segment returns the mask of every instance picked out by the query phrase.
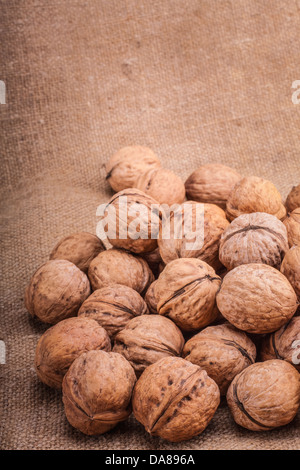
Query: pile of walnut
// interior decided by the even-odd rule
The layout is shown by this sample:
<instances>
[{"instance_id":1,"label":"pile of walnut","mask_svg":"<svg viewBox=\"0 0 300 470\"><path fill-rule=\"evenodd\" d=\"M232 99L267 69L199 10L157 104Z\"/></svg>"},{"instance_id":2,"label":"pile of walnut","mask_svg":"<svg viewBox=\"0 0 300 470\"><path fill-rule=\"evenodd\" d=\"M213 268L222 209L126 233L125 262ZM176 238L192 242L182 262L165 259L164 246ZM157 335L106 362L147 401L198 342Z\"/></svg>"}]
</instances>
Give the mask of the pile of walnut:
<instances>
[{"instance_id":1,"label":"pile of walnut","mask_svg":"<svg viewBox=\"0 0 300 470\"><path fill-rule=\"evenodd\" d=\"M53 325L41 337L36 348L35 365L38 378L50 387L61 388L66 416L71 425L87 435L102 434L128 418L131 412L150 434L175 442L189 439L203 431L212 419L220 403L220 396L227 396L227 402L235 422L249 430L264 431L285 425L293 420L297 413L300 401L299 347L300 343L300 185L292 189L285 204L273 183L259 177L243 177L234 170L219 164L204 165L193 172L184 184L178 176L162 167L156 155L148 148L136 146L121 149L107 163L107 180L116 193L106 206L114 205L118 217L120 195L127 195L128 205L127 224L131 223L130 204L142 204L148 212L152 203L182 204L187 196L191 210L185 216L191 224L195 209L201 205L204 218L204 245L194 252L188 249L188 233L179 240L174 237L178 228L174 220L170 240L161 238L161 218L153 220L159 239L152 238L147 220L140 219L140 239L114 237L108 240L113 248L106 249L99 237L88 233L76 233L61 240L50 255L50 259L35 272L26 290L25 301L27 310L43 322Z\"/></svg>"}]
</instances>

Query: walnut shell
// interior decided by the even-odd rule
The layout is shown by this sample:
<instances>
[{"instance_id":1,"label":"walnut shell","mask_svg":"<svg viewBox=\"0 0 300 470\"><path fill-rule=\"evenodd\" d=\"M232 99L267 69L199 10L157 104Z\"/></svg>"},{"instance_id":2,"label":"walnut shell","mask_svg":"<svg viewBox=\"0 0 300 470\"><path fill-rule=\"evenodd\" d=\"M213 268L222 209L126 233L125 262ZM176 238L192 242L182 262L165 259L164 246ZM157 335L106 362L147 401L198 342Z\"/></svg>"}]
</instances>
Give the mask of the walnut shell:
<instances>
[{"instance_id":1,"label":"walnut shell","mask_svg":"<svg viewBox=\"0 0 300 470\"><path fill-rule=\"evenodd\" d=\"M282 199L280 194L274 185L269 181L259 177L252 176L243 178L235 185L228 198L226 206L226 212L227 218L231 221L237 217L245 213L262 212L268 213L273 215L282 220L286 214L286 210L282 202Z\"/></svg>"},{"instance_id":2,"label":"walnut shell","mask_svg":"<svg viewBox=\"0 0 300 470\"><path fill-rule=\"evenodd\" d=\"M300 373L300 363L299 365L300 355L300 317L294 317L279 330L273 333L268 335L263 339L260 352L261 360L264 361L272 359L279 359L284 360L295 366L295 367Z\"/></svg>"},{"instance_id":3,"label":"walnut shell","mask_svg":"<svg viewBox=\"0 0 300 470\"><path fill-rule=\"evenodd\" d=\"M207 374L205 370L181 358L168 357L160 360L146 369L137 382L133 393L132 404L134 416L145 428L147 432L154 436L158 436L172 442L178 442L190 439L204 431L213 417L220 402L220 395L218 386Z\"/></svg>"},{"instance_id":4,"label":"walnut shell","mask_svg":"<svg viewBox=\"0 0 300 470\"><path fill-rule=\"evenodd\" d=\"M291 285L284 275L274 268L264 264L252 263L254 264L241 265L235 268L224 277L221 287L217 295L217 305L222 315L231 323L239 329L252 333L264 334L272 332L278 329L290 320L297 309L297 297Z\"/></svg>"},{"instance_id":5,"label":"walnut shell","mask_svg":"<svg viewBox=\"0 0 300 470\"><path fill-rule=\"evenodd\" d=\"M169 317L172 320L184 331L194 331L204 327L210 324L217 318L218 314L216 306L216 294L222 281L216 274L213 268L203 261L193 258L180 258L169 263L160 275L155 286L155 295L158 300L157 305L158 314Z\"/></svg>"},{"instance_id":6,"label":"walnut shell","mask_svg":"<svg viewBox=\"0 0 300 470\"><path fill-rule=\"evenodd\" d=\"M138 254L142 253L151 252L157 248L157 241L160 223L160 214L158 202L141 191L135 188L121 191L116 194L111 198L106 207L102 222L108 240L113 247L125 249Z\"/></svg>"},{"instance_id":7,"label":"walnut shell","mask_svg":"<svg viewBox=\"0 0 300 470\"><path fill-rule=\"evenodd\" d=\"M242 177L238 172L231 168L221 164L207 164L202 166L201 166L191 174L185 183L185 187L188 199L199 202L215 204L224 209L226 208L226 203L229 195L234 186Z\"/></svg>"},{"instance_id":8,"label":"walnut shell","mask_svg":"<svg viewBox=\"0 0 300 470\"><path fill-rule=\"evenodd\" d=\"M283 223L273 215L257 212L258 213L244 214L234 219L221 236L219 251L219 257L221 262L229 270L230 270L242 264L259 263L267 264L279 269L283 258L288 249L287 231Z\"/></svg>"},{"instance_id":9,"label":"walnut shell","mask_svg":"<svg viewBox=\"0 0 300 470\"><path fill-rule=\"evenodd\" d=\"M300 184L298 185L293 187L289 194L288 194L285 205L286 205L287 212L291 212L296 209L300 207Z\"/></svg>"},{"instance_id":10,"label":"walnut shell","mask_svg":"<svg viewBox=\"0 0 300 470\"><path fill-rule=\"evenodd\" d=\"M220 325L207 327L187 341L183 350L183 357L187 360L203 368L207 373L219 386L221 395L225 395L230 384L234 377L244 369L255 362L256 356L256 348L254 344L246 334L240 331L227 322Z\"/></svg>"},{"instance_id":11,"label":"walnut shell","mask_svg":"<svg viewBox=\"0 0 300 470\"><path fill-rule=\"evenodd\" d=\"M109 337L106 331L93 320L75 317L66 319L51 327L42 335L37 344L35 356L35 366L38 377L44 383L51 387L61 389L63 378L73 361L81 354L90 350L100 350L111 351L111 345Z\"/></svg>"},{"instance_id":12,"label":"walnut shell","mask_svg":"<svg viewBox=\"0 0 300 470\"><path fill-rule=\"evenodd\" d=\"M288 213L286 218L285 218L283 222L286 227L288 236L289 246L291 247L295 245L300 246L300 207L290 212L292 213Z\"/></svg>"},{"instance_id":13,"label":"walnut shell","mask_svg":"<svg viewBox=\"0 0 300 470\"><path fill-rule=\"evenodd\" d=\"M66 417L71 425L85 434L90 435L97 435L102 434L112 429L120 422L126 420L131 413L131 400L132 392L136 379L135 374L133 369L125 358L119 354L110 352L100 351L90 351L80 355L72 364L63 380L63 400Z\"/></svg>"},{"instance_id":14,"label":"walnut shell","mask_svg":"<svg viewBox=\"0 0 300 470\"><path fill-rule=\"evenodd\" d=\"M146 303L139 293L130 287L118 284L111 284L103 287L93 292L83 303L78 312L78 316L83 317L91 318L104 328L112 339L113 339L118 332L122 330L131 319L137 316L148 313L148 308Z\"/></svg>"},{"instance_id":15,"label":"walnut shell","mask_svg":"<svg viewBox=\"0 0 300 470\"><path fill-rule=\"evenodd\" d=\"M128 322L124 329L116 335L113 351L122 354L130 363L138 376L143 372L145 368L162 358L166 356L180 356L184 343L184 339L181 332L171 320L157 315L145 315L135 318Z\"/></svg>"},{"instance_id":16,"label":"walnut shell","mask_svg":"<svg viewBox=\"0 0 300 470\"><path fill-rule=\"evenodd\" d=\"M135 290L142 295L145 293L149 286L154 280L153 274L145 260L140 257L132 255L123 250L113 249L109 249L99 254L91 263L89 269L88 274L93 290L96 290L101 288L108 284L114 283L128 286Z\"/></svg>"},{"instance_id":17,"label":"walnut shell","mask_svg":"<svg viewBox=\"0 0 300 470\"><path fill-rule=\"evenodd\" d=\"M300 402L300 376L294 367L285 361L277 360L270 360L265 362L253 364L244 370L234 378L227 392L227 401L235 422L247 429L255 431L267 431L287 424L293 420L297 413Z\"/></svg>"},{"instance_id":18,"label":"walnut shell","mask_svg":"<svg viewBox=\"0 0 300 470\"><path fill-rule=\"evenodd\" d=\"M150 313L155 314L157 314L157 299L155 293L155 286L157 282L157 280L155 280L155 281L151 283L145 295L144 299L147 305L150 312Z\"/></svg>"},{"instance_id":19,"label":"walnut shell","mask_svg":"<svg viewBox=\"0 0 300 470\"><path fill-rule=\"evenodd\" d=\"M106 173L107 171L106 179L110 185L116 192L133 187L136 180L139 175L142 174L148 170L158 168L161 166L159 159L151 149L141 146L128 146L123 148L122 148L114 154L106 164Z\"/></svg>"},{"instance_id":20,"label":"walnut shell","mask_svg":"<svg viewBox=\"0 0 300 470\"><path fill-rule=\"evenodd\" d=\"M281 271L289 281L296 293L299 302L300 300L300 246L293 246L286 254L284 258L280 269Z\"/></svg>"},{"instance_id":21,"label":"walnut shell","mask_svg":"<svg viewBox=\"0 0 300 470\"><path fill-rule=\"evenodd\" d=\"M161 204L166 204L170 205L177 204L181 204L185 199L185 187L181 178L171 171L163 168L156 168L149 170L138 177L133 186L134 187L142 191L146 194L150 196Z\"/></svg>"},{"instance_id":22,"label":"walnut shell","mask_svg":"<svg viewBox=\"0 0 300 470\"><path fill-rule=\"evenodd\" d=\"M228 227L229 223L226 219L224 211L219 207L213 204L202 204L192 201L188 201L182 205L180 210L171 213L170 216L163 220L160 230L158 243L161 256L163 260L166 264L175 259L182 258L198 258L212 266L215 270L222 266L219 260L219 244L222 233ZM170 224L170 235L164 233L164 227ZM199 223L203 230L203 237L201 233L199 229ZM195 235L197 233L198 241Z\"/></svg>"},{"instance_id":23,"label":"walnut shell","mask_svg":"<svg viewBox=\"0 0 300 470\"><path fill-rule=\"evenodd\" d=\"M162 260L158 246L156 249L151 252L147 253L142 253L138 255L142 257L142 258L146 260L149 266L155 277L159 277L158 276L160 272L160 264L163 263Z\"/></svg>"},{"instance_id":24,"label":"walnut shell","mask_svg":"<svg viewBox=\"0 0 300 470\"><path fill-rule=\"evenodd\" d=\"M25 305L30 314L37 317L45 323L54 324L62 320L76 315L82 302L89 296L91 291L89 281L87 277L79 268L69 261L65 260L50 260L42 265L33 275L25 292Z\"/></svg>"},{"instance_id":25,"label":"walnut shell","mask_svg":"<svg viewBox=\"0 0 300 470\"><path fill-rule=\"evenodd\" d=\"M104 245L98 237L92 234L85 232L80 232L68 236L64 238L55 246L50 255L49 259L64 259L71 262L84 272L87 273L90 262L101 252L105 250Z\"/></svg>"}]
</instances>

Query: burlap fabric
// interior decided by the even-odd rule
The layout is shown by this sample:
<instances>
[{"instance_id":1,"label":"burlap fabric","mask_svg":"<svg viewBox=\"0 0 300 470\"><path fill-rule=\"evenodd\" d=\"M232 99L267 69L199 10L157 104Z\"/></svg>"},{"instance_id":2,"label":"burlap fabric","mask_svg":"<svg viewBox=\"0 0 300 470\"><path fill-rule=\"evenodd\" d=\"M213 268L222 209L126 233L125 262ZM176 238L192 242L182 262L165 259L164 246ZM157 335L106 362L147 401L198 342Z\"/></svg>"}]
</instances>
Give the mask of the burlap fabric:
<instances>
[{"instance_id":1,"label":"burlap fabric","mask_svg":"<svg viewBox=\"0 0 300 470\"><path fill-rule=\"evenodd\" d=\"M299 416L287 427L266 433L249 432L235 425L225 404L221 405L212 422L202 435L187 442L174 445L149 436L133 417L111 432L96 438L87 437L72 429L65 419L60 393L43 386L37 379L33 367L35 344L46 326L30 319L23 305L24 288L34 270L47 259L50 250L63 235L82 230L95 232L97 205L107 200L112 193L105 181L103 165L112 153L123 145L140 144L151 147L160 157L164 165L186 178L193 169L206 162L221 162L236 168L245 175L255 174L272 180L285 197L291 186L300 181L300 106L292 102L292 83L299 78L300 50L299 46L300 0L73 0L1 0L1 46L2 58L1 77L7 86L6 105L0 105L2 133L2 216L1 339L6 343L6 364L1 366L1 449L299 449Z\"/></svg>"}]
</instances>

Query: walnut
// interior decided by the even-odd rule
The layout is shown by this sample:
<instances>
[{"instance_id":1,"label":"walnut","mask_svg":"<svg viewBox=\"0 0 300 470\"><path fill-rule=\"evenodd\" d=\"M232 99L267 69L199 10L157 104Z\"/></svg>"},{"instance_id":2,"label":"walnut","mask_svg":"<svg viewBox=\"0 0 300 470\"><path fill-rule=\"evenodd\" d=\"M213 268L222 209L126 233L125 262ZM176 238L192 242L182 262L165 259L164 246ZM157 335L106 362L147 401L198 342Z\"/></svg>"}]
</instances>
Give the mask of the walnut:
<instances>
[{"instance_id":1,"label":"walnut","mask_svg":"<svg viewBox=\"0 0 300 470\"><path fill-rule=\"evenodd\" d=\"M273 215L257 212L258 213L245 214L241 215L232 221L230 225L226 228L221 237L219 251L219 257L221 262L230 270L242 264L259 263L267 264L279 269L283 258L288 249L287 231L283 223Z\"/></svg>"},{"instance_id":2,"label":"walnut","mask_svg":"<svg viewBox=\"0 0 300 470\"><path fill-rule=\"evenodd\" d=\"M259 212L263 212L271 214L275 216L279 219L283 219L286 214L286 210L282 202L282 199L280 194L274 185L269 181L259 177L252 176L243 178L235 185L228 198L226 206L226 212L227 218L231 221L240 215L247 213Z\"/></svg>"},{"instance_id":3,"label":"walnut","mask_svg":"<svg viewBox=\"0 0 300 470\"><path fill-rule=\"evenodd\" d=\"M104 328L112 339L113 339L118 332L124 328L129 321L134 317L148 313L148 308L146 303L137 291L125 285L115 284L111 284L103 287L93 292L94 293L85 300L79 310L78 315L81 317L91 318Z\"/></svg>"},{"instance_id":4,"label":"walnut","mask_svg":"<svg viewBox=\"0 0 300 470\"><path fill-rule=\"evenodd\" d=\"M200 167L192 173L186 181L185 186L188 199L199 202L216 204L217 205L224 209L226 208L226 202L231 191L235 185L242 177L238 172L231 168L221 164L207 164Z\"/></svg>"},{"instance_id":5,"label":"walnut","mask_svg":"<svg viewBox=\"0 0 300 470\"><path fill-rule=\"evenodd\" d=\"M205 370L181 358L167 357L153 364L146 369L137 382L133 393L132 404L134 416L145 428L147 432L154 436L158 436L172 442L178 442L189 439L203 432L213 417L220 401L220 395L218 386L207 374Z\"/></svg>"},{"instance_id":6,"label":"walnut","mask_svg":"<svg viewBox=\"0 0 300 470\"><path fill-rule=\"evenodd\" d=\"M202 204L192 201L188 201L182 205L181 209L171 213L169 218L164 219L160 231L158 243L162 259L166 264L175 259L180 258L198 258L210 264L215 270L222 266L219 260L219 244L222 233L228 227L229 223L226 219L224 211L219 207L213 204ZM168 222L170 225L170 236L164 234L164 228ZM203 226L203 237L200 233Z\"/></svg>"},{"instance_id":7,"label":"walnut","mask_svg":"<svg viewBox=\"0 0 300 470\"><path fill-rule=\"evenodd\" d=\"M155 281L151 283L146 293L144 298L147 305L151 314L157 314L157 299L155 293L155 286L157 282L157 280L155 280Z\"/></svg>"},{"instance_id":8,"label":"walnut","mask_svg":"<svg viewBox=\"0 0 300 470\"><path fill-rule=\"evenodd\" d=\"M283 222L286 227L288 236L289 246L291 247L294 245L300 246L300 207L290 212L292 213L288 213L286 218L285 218Z\"/></svg>"},{"instance_id":9,"label":"walnut","mask_svg":"<svg viewBox=\"0 0 300 470\"><path fill-rule=\"evenodd\" d=\"M35 356L35 366L38 377L44 383L51 387L61 389L63 378L73 361L81 354L90 350L100 350L111 351L111 345L109 337L106 331L93 320L75 317L66 319L51 327L42 335L37 344Z\"/></svg>"},{"instance_id":10,"label":"walnut","mask_svg":"<svg viewBox=\"0 0 300 470\"><path fill-rule=\"evenodd\" d=\"M64 238L55 246L50 255L50 260L55 259L65 259L75 264L81 270L86 273L90 263L100 252L105 250L104 245L98 237L92 234L85 232L80 232L68 236Z\"/></svg>"},{"instance_id":11,"label":"walnut","mask_svg":"<svg viewBox=\"0 0 300 470\"><path fill-rule=\"evenodd\" d=\"M160 271L162 260L158 246L156 249L151 252L147 253L141 253L139 256L146 260L149 266L155 277L158 277Z\"/></svg>"},{"instance_id":12,"label":"walnut","mask_svg":"<svg viewBox=\"0 0 300 470\"><path fill-rule=\"evenodd\" d=\"M129 188L134 187L134 184L138 176L150 169L159 168L161 164L158 158L152 150L146 147L140 146L128 146L121 149L114 154L106 164L106 171L107 173L106 178L113 189L117 192Z\"/></svg>"},{"instance_id":13,"label":"walnut","mask_svg":"<svg viewBox=\"0 0 300 470\"><path fill-rule=\"evenodd\" d=\"M108 240L112 246L125 249L138 254L142 253L151 252L157 248L157 241L160 223L160 212L158 202L141 191L135 188L121 191L116 194L111 198L106 207L102 222Z\"/></svg>"},{"instance_id":14,"label":"walnut","mask_svg":"<svg viewBox=\"0 0 300 470\"><path fill-rule=\"evenodd\" d=\"M172 320L184 331L192 331L197 330L206 326L213 322L218 317L218 312L216 306L216 295L221 283L221 278L217 276L213 268L203 261L193 258L180 258L169 263L160 275L155 286L155 295L158 300L157 305L158 314L169 317Z\"/></svg>"},{"instance_id":15,"label":"walnut","mask_svg":"<svg viewBox=\"0 0 300 470\"><path fill-rule=\"evenodd\" d=\"M253 364L244 370L234 378L227 392L227 401L235 422L247 429L257 431L267 431L287 424L293 420L297 413L300 402L300 378L299 374L293 366L285 361L277 360L270 360L265 362Z\"/></svg>"},{"instance_id":16,"label":"walnut","mask_svg":"<svg viewBox=\"0 0 300 470\"><path fill-rule=\"evenodd\" d=\"M187 360L203 368L207 373L219 386L221 395L225 395L230 384L234 377L244 369L256 361L256 347L246 334L238 330L233 325L226 323L219 325L207 327L187 341L183 350L183 357Z\"/></svg>"},{"instance_id":17,"label":"walnut","mask_svg":"<svg viewBox=\"0 0 300 470\"><path fill-rule=\"evenodd\" d=\"M239 266L230 271L224 278L220 289L217 295L217 305L222 315L231 323L238 328L247 332L261 334L273 332L288 322L295 312L297 308L297 297L291 285L284 275L274 268L264 264L253 263Z\"/></svg>"},{"instance_id":18,"label":"walnut","mask_svg":"<svg viewBox=\"0 0 300 470\"><path fill-rule=\"evenodd\" d=\"M133 186L134 187L142 191L146 194L150 196L161 204L166 204L170 205L177 204L181 204L185 199L185 187L181 178L171 171L163 168L156 168L149 170L138 177Z\"/></svg>"},{"instance_id":19,"label":"walnut","mask_svg":"<svg viewBox=\"0 0 300 470\"><path fill-rule=\"evenodd\" d=\"M154 280L153 274L145 260L140 257L131 254L123 250L119 250L113 248L100 253L91 263L89 269L88 274L93 290L96 290L108 284L115 283L128 286L135 290L142 295L145 293L149 286Z\"/></svg>"},{"instance_id":20,"label":"walnut","mask_svg":"<svg viewBox=\"0 0 300 470\"><path fill-rule=\"evenodd\" d=\"M133 388L136 381L134 370L122 355L115 353L97 350L81 354L72 364L63 380L63 400L66 417L71 425L85 434L90 435L97 435L102 434L112 429L120 422L126 420L131 413L131 397Z\"/></svg>"},{"instance_id":21,"label":"walnut","mask_svg":"<svg viewBox=\"0 0 300 470\"><path fill-rule=\"evenodd\" d=\"M122 354L130 363L135 370L137 377L151 364L166 356L180 356L184 343L184 339L181 332L171 320L157 315L145 315L135 318L129 321L123 330L116 335L113 351Z\"/></svg>"},{"instance_id":22,"label":"walnut","mask_svg":"<svg viewBox=\"0 0 300 470\"><path fill-rule=\"evenodd\" d=\"M298 299L300 302L300 245L298 246L293 246L286 254L283 260L280 270L284 274L291 284L295 291Z\"/></svg>"},{"instance_id":23,"label":"walnut","mask_svg":"<svg viewBox=\"0 0 300 470\"><path fill-rule=\"evenodd\" d=\"M87 277L79 268L69 261L65 260L50 260L42 265L33 275L26 289L25 296L25 305L30 314L37 317L45 323L54 324L62 320L76 315L82 302L89 296L91 291L89 281Z\"/></svg>"},{"instance_id":24,"label":"walnut","mask_svg":"<svg viewBox=\"0 0 300 470\"><path fill-rule=\"evenodd\" d=\"M260 353L261 360L264 361L272 359L279 359L284 360L295 366L300 373L300 364L298 363L300 350L300 317L294 317L290 321L277 331L264 337L262 343Z\"/></svg>"},{"instance_id":25,"label":"walnut","mask_svg":"<svg viewBox=\"0 0 300 470\"><path fill-rule=\"evenodd\" d=\"M291 212L300 207L300 184L298 185L293 187L289 194L288 194L285 205L286 205L287 212Z\"/></svg>"}]
</instances>

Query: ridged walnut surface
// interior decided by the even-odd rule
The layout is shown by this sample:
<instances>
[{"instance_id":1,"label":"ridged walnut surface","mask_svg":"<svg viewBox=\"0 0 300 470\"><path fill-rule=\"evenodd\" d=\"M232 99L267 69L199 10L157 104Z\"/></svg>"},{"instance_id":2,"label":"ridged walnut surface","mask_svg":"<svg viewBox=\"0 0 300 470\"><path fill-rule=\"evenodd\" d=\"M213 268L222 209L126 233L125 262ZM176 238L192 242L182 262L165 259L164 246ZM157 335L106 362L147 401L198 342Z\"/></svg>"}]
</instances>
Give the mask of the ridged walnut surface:
<instances>
[{"instance_id":1,"label":"ridged walnut surface","mask_svg":"<svg viewBox=\"0 0 300 470\"><path fill-rule=\"evenodd\" d=\"M154 436L158 436L172 442L178 442L190 439L204 431L214 415L220 401L220 395L218 386L207 374L203 369L181 358L164 358L147 368L137 382L133 394L132 404L135 417L145 428L147 432Z\"/></svg>"},{"instance_id":2,"label":"ridged walnut surface","mask_svg":"<svg viewBox=\"0 0 300 470\"><path fill-rule=\"evenodd\" d=\"M143 372L145 368L157 361L166 356L180 356L184 343L184 339L180 330L172 321L164 317L157 315L146 315L132 319L126 326L126 327L116 335L113 351L121 354L131 363L138 377Z\"/></svg>"},{"instance_id":3,"label":"ridged walnut surface","mask_svg":"<svg viewBox=\"0 0 300 470\"><path fill-rule=\"evenodd\" d=\"M138 255L142 257L142 258L146 260L149 266L155 277L159 277L158 276L161 270L161 263L163 263L160 253L159 248L158 246L156 249L151 252L147 253L142 253Z\"/></svg>"},{"instance_id":4,"label":"ridged walnut surface","mask_svg":"<svg viewBox=\"0 0 300 470\"><path fill-rule=\"evenodd\" d=\"M265 362L253 364L236 376L233 380L227 392L227 401L234 419L238 424L250 430L257 431L266 431L281 426L285 425L292 421L296 415L299 408L300 400L300 376L294 367L285 361L277 360L271 360Z\"/></svg>"},{"instance_id":5,"label":"ridged walnut surface","mask_svg":"<svg viewBox=\"0 0 300 470\"><path fill-rule=\"evenodd\" d=\"M291 285L284 275L274 268L264 264L257 264L253 263L236 267L224 277L220 290L217 295L217 305L222 315L231 323L239 329L252 333L256 333L260 334L273 332L289 321L296 311L297 307L297 297Z\"/></svg>"},{"instance_id":6,"label":"ridged walnut surface","mask_svg":"<svg viewBox=\"0 0 300 470\"><path fill-rule=\"evenodd\" d=\"M298 207L290 213L288 213L286 218L285 218L283 222L285 225L287 230L289 245L291 247L295 245L300 246L300 207Z\"/></svg>"},{"instance_id":7,"label":"ridged walnut surface","mask_svg":"<svg viewBox=\"0 0 300 470\"><path fill-rule=\"evenodd\" d=\"M181 204L185 199L185 187L181 178L171 171L163 168L157 168L149 170L138 177L133 186L134 187L142 191L153 198L161 204L166 204L170 205L177 204Z\"/></svg>"},{"instance_id":8,"label":"ridged walnut surface","mask_svg":"<svg viewBox=\"0 0 300 470\"><path fill-rule=\"evenodd\" d=\"M85 434L90 435L97 435L102 434L112 429L120 422L126 420L131 413L131 398L134 385L136 381L136 377L133 369L126 359L119 354L101 351L90 351L79 356L73 363L64 378L63 383L63 400L66 416L71 425Z\"/></svg>"},{"instance_id":9,"label":"ridged walnut surface","mask_svg":"<svg viewBox=\"0 0 300 470\"><path fill-rule=\"evenodd\" d=\"M93 292L83 303L79 310L78 315L83 318L90 318L94 320L105 329L112 339L119 331L123 329L130 320L134 317L148 313L148 308L146 303L139 293L130 287L118 284L113 284L101 288Z\"/></svg>"},{"instance_id":10,"label":"ridged walnut surface","mask_svg":"<svg viewBox=\"0 0 300 470\"><path fill-rule=\"evenodd\" d=\"M283 260L280 270L284 274L291 284L295 291L300 304L300 245L298 246L293 246L286 254Z\"/></svg>"},{"instance_id":11,"label":"ridged walnut surface","mask_svg":"<svg viewBox=\"0 0 300 470\"><path fill-rule=\"evenodd\" d=\"M38 342L35 355L35 366L37 374L41 381L51 387L61 389L63 378L73 361L81 354L90 350L100 350L111 351L111 345L109 337L105 329L100 326L94 321L83 317L79 318L75 317L64 320L55 325L50 328L43 334Z\"/></svg>"},{"instance_id":12,"label":"ridged walnut surface","mask_svg":"<svg viewBox=\"0 0 300 470\"><path fill-rule=\"evenodd\" d=\"M288 212L291 212L296 209L300 207L300 184L298 185L293 187L289 194L288 195L286 201L286 208Z\"/></svg>"},{"instance_id":13,"label":"ridged walnut surface","mask_svg":"<svg viewBox=\"0 0 300 470\"><path fill-rule=\"evenodd\" d=\"M145 295L144 299L149 309L150 313L155 314L157 314L157 299L155 295L155 286L157 282L157 280L156 280L152 283L151 283Z\"/></svg>"}]
</instances>

